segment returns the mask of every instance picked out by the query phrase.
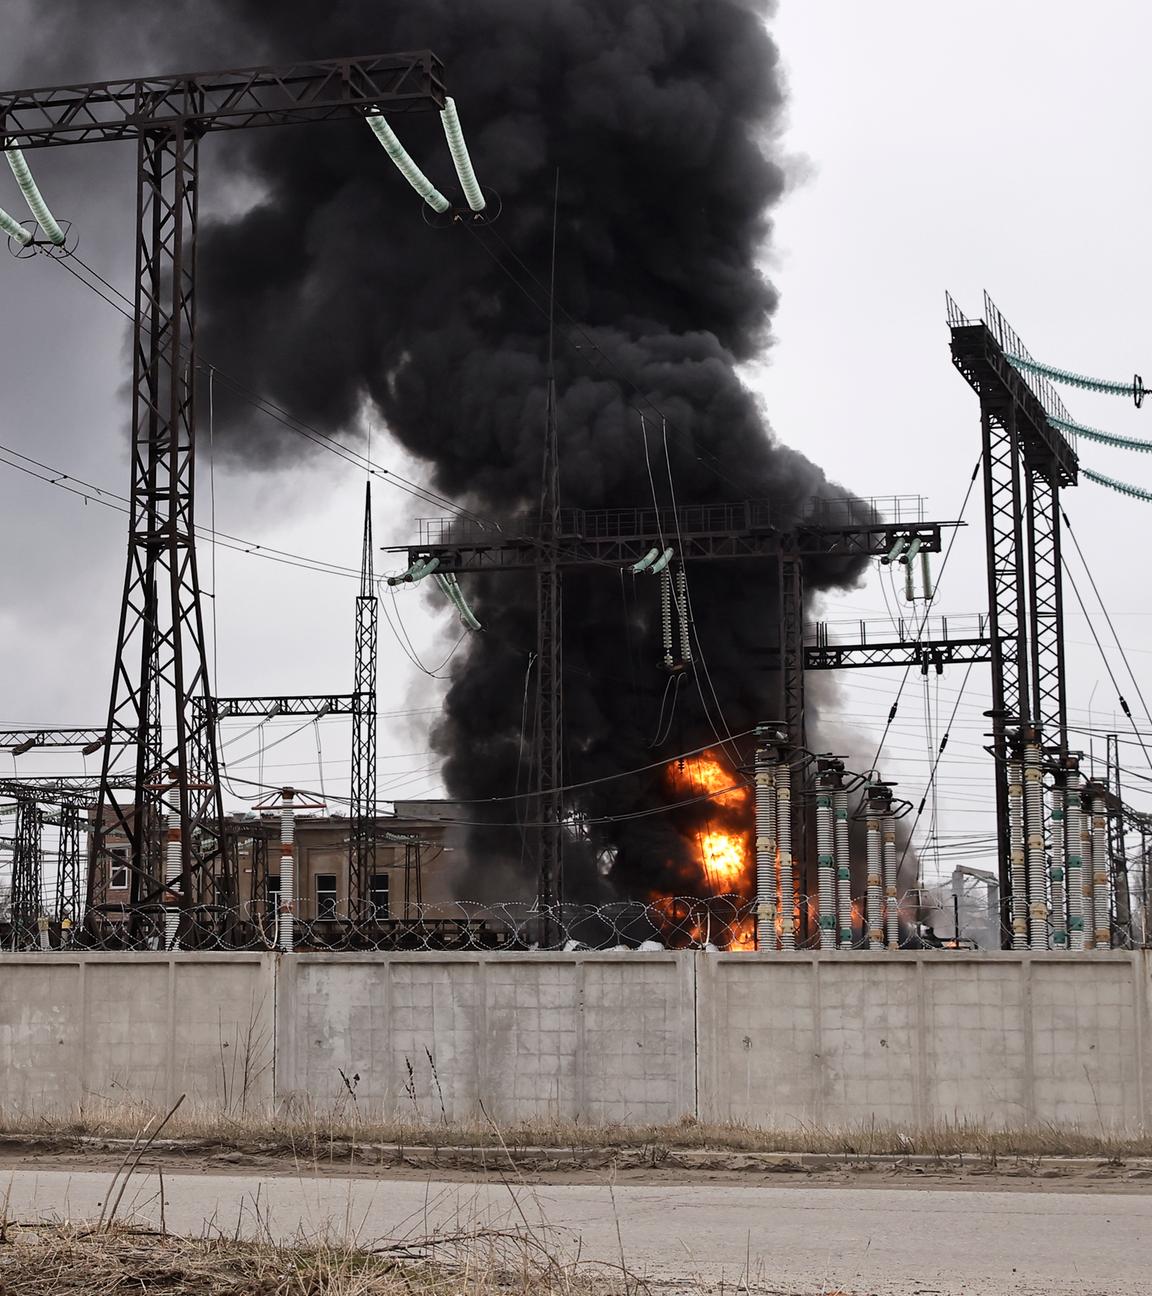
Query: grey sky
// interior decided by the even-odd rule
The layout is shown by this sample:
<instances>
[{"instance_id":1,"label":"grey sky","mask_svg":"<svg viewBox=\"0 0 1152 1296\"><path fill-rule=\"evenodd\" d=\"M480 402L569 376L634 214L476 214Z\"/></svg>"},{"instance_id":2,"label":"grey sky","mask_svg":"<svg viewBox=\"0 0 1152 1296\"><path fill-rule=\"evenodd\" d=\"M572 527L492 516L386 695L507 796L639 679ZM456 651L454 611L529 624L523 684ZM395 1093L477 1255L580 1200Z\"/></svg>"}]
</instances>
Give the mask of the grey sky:
<instances>
[{"instance_id":1,"label":"grey sky","mask_svg":"<svg viewBox=\"0 0 1152 1296\"><path fill-rule=\"evenodd\" d=\"M1150 253L1145 229L1150 193L1141 147L1152 104L1146 65L1152 13L1131 1L1104 0L1089 9L1060 0L977 0L960 8L921 0L784 0L774 24L793 89L786 139L798 183L780 210L767 260L783 295L772 353L751 375L776 431L861 495L924 494L932 516L955 517L979 450L976 401L949 363L943 289L976 315L986 286L1038 358L1105 377L1152 369L1143 318ZM0 503L6 560L0 570L1 718L8 723L99 723L104 719L123 563L124 517L0 468ZM123 319L56 265L0 257L2 443L121 493L126 487ZM216 556L220 693L317 691L350 687L353 583L222 550ZM350 565L357 563L362 478L329 455L293 473L215 474L219 529L269 545ZM1150 508L1087 483L1069 495L1066 508L1142 684L1152 645L1152 607L1141 567ZM98 166L69 149L32 155L35 171L58 214L79 223L84 257L124 291L131 290L131 153L103 148ZM441 688L408 662L382 622L381 711L418 711L382 721L381 795L414 795L437 790L425 733ZM991 833L990 761L980 753L988 668L973 668L940 777L941 833L977 838ZM936 728L949 716L964 672L954 668L924 696L920 677L910 677L881 767L918 801L929 769L924 710ZM1113 691L1073 597L1068 597L1072 723L1124 729ZM234 775L315 786L319 779L312 728L250 760L239 759L291 731L277 722L225 749ZM986 605L978 492L935 608L951 615ZM878 736L901 673L865 672L842 684L844 726ZM405 623L425 664L439 664L457 636L445 615L432 616L422 592L399 596ZM1152 414L1113 399L1073 392L1065 400L1080 421L1152 438ZM429 508L380 485L375 516L381 541L402 539ZM1138 456L1082 445L1083 459L1103 472L1152 488L1152 463ZM322 724L327 790L344 793L349 769L346 723ZM827 603L829 618L887 616L881 581L874 575L861 590ZM78 768L80 759L30 755L0 764L27 773ZM0 204L18 213L19 192L0 175ZM1125 748L1133 774L1149 773L1139 748ZM399 455L379 440L375 457L404 468ZM208 473L201 475L200 520L208 522ZM202 579L211 588L211 551L201 550Z\"/></svg>"}]
</instances>

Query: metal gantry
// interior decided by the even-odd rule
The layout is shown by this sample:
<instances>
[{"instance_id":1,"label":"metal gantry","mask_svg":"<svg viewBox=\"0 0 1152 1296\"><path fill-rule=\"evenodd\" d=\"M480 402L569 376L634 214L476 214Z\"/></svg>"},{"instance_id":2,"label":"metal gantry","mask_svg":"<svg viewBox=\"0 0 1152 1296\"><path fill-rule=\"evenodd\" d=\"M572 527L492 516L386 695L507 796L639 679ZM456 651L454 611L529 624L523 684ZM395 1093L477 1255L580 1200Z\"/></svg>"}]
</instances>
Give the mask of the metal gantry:
<instances>
[{"instance_id":1,"label":"metal gantry","mask_svg":"<svg viewBox=\"0 0 1152 1296\"><path fill-rule=\"evenodd\" d=\"M817 557L884 557L899 539L929 553L941 552L943 531L956 523L923 520L917 508L904 521L884 521L868 501L825 501L799 524L784 530L774 525L768 506L758 502L686 506L679 509L633 508L599 510L547 509L538 516L523 515L497 525L462 516L422 521L417 542L402 548L410 566L436 558L438 573L533 571L537 578L538 650L536 775L542 839L539 893L550 908L563 902L561 860L564 809L559 792L562 721L560 582L566 569L632 566L676 535L679 561L695 563L764 560L775 566L778 584L780 640L765 656L779 677L779 711L789 744L798 752L804 749L804 670L809 651L804 644L804 560Z\"/></svg>"},{"instance_id":2,"label":"metal gantry","mask_svg":"<svg viewBox=\"0 0 1152 1296\"><path fill-rule=\"evenodd\" d=\"M135 907L176 891L183 909L217 900L212 862L219 854L223 823L215 728L197 721L197 706L210 696L194 528L195 410L195 287L199 144L209 132L443 107L445 95L441 66L432 53L417 52L54 87L0 94L0 136L26 149L133 139L137 148L136 279L133 334L132 453L129 542L95 830L93 879L102 878L114 856L130 866ZM161 878L160 829L169 802L179 810L181 847L180 874L175 883ZM133 783L126 797L114 776L113 732L128 730Z\"/></svg>"},{"instance_id":3,"label":"metal gantry","mask_svg":"<svg viewBox=\"0 0 1152 1296\"><path fill-rule=\"evenodd\" d=\"M949 294L947 301L953 363L980 398L992 689L991 729L996 796L1002 939L1006 945L1021 941L1020 923L1027 925L1036 906L1047 905L1047 894L1030 896L1032 909L1019 894L1013 899L1013 854L1021 848L1011 840L1009 766L1027 745L1039 744L1047 774L1062 784L1069 757L1062 600L1060 491L1077 483L1079 465L1074 441L1051 420L1071 421L1052 385L1036 375L1025 378L1008 356L1028 357L1028 351L986 293L984 320L967 320ZM1040 835L1039 851L1050 844L1050 820L1046 817L1027 826L1030 838ZM1027 874L1016 868L1016 883L1025 882Z\"/></svg>"}]
</instances>

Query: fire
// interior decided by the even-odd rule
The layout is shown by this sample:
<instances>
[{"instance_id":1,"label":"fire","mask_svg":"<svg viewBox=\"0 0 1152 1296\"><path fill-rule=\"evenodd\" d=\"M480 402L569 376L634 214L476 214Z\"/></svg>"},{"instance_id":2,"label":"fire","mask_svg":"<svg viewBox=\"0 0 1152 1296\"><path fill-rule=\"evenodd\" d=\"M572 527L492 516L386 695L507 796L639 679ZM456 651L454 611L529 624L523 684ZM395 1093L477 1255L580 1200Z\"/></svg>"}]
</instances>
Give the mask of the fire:
<instances>
[{"instance_id":1,"label":"fire","mask_svg":"<svg viewBox=\"0 0 1152 1296\"><path fill-rule=\"evenodd\" d=\"M700 834L698 839L701 862L709 882L723 894L739 892L747 866L747 843L742 835L720 831L707 831Z\"/></svg>"},{"instance_id":2,"label":"fire","mask_svg":"<svg viewBox=\"0 0 1152 1296\"><path fill-rule=\"evenodd\" d=\"M666 785L678 800L698 803L686 806L680 833L691 846L689 870L681 874L685 893L699 898L699 903L680 905L667 896L653 896L654 903L680 933L686 933L693 943L709 942L732 949L755 949L754 921L733 912L734 907L753 898L755 886L751 815L751 791L717 753L711 750L672 762L666 769ZM719 897L731 897L727 905L716 906Z\"/></svg>"},{"instance_id":3,"label":"fire","mask_svg":"<svg viewBox=\"0 0 1152 1296\"><path fill-rule=\"evenodd\" d=\"M713 802L718 805L731 806L741 806L746 804L750 797L750 789L740 784L738 776L722 764L719 758L710 750L697 755L672 762L668 768L668 775L673 791L681 795L698 795L711 792Z\"/></svg>"}]
</instances>

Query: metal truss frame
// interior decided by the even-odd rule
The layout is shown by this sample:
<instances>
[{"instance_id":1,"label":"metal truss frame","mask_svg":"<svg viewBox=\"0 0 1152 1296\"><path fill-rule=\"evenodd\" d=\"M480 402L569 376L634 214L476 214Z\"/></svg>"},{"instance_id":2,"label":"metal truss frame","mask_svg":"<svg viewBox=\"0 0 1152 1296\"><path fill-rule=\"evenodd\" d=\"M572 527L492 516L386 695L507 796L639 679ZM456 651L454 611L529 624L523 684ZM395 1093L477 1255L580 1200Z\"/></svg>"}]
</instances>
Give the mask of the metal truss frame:
<instances>
[{"instance_id":1,"label":"metal truss frame","mask_svg":"<svg viewBox=\"0 0 1152 1296\"><path fill-rule=\"evenodd\" d=\"M186 921L192 907L219 903L234 890L221 849L223 822L215 728L203 708L211 697L195 546L195 279L199 141L209 132L442 107L445 99L442 70L432 53L416 52L33 89L0 94L0 134L28 149L133 139L137 146L136 274L132 391L132 463L128 552L89 876L90 905L113 858L126 860L131 870L131 909L176 895ZM181 819L179 880L162 878L160 826L174 805ZM133 777L127 796L115 768L128 746ZM126 731L130 738L114 744L111 737Z\"/></svg>"}]
</instances>

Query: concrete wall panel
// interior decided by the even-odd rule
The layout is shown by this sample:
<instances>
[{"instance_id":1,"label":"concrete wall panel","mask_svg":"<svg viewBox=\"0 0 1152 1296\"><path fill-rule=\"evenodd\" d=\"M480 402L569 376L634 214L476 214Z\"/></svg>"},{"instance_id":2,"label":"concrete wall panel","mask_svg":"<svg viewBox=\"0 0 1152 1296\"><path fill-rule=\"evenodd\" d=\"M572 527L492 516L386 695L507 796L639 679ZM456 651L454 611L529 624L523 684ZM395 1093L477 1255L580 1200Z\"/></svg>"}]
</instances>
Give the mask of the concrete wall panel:
<instances>
[{"instance_id":1,"label":"concrete wall panel","mask_svg":"<svg viewBox=\"0 0 1152 1296\"><path fill-rule=\"evenodd\" d=\"M1104 952L1081 955L990 953L699 955L697 982L701 1114L705 1119L746 1121L767 1127L794 1128L808 1122L835 1129L877 1123L909 1127L968 1120L996 1128L1048 1124L1089 1130L1148 1128L1147 1091L1152 1065L1149 1055L1149 959L1145 953Z\"/></svg>"},{"instance_id":2,"label":"concrete wall panel","mask_svg":"<svg viewBox=\"0 0 1152 1296\"><path fill-rule=\"evenodd\" d=\"M8 955L0 959L0 1089L12 1108L40 1113L67 1112L96 1104L142 1101L161 1105L185 1093L189 1103L233 1110L249 1101L255 1105L273 1098L275 958L261 955L143 954L92 954Z\"/></svg>"},{"instance_id":3,"label":"concrete wall panel","mask_svg":"<svg viewBox=\"0 0 1152 1296\"><path fill-rule=\"evenodd\" d=\"M285 959L281 971L278 1091L282 1097L323 1107L352 1101L341 1071L355 1087L356 1099L392 1117L474 1119L484 1110L496 1121L557 1119L667 1121L695 1111L693 981L692 955L379 954L316 955Z\"/></svg>"}]
</instances>

